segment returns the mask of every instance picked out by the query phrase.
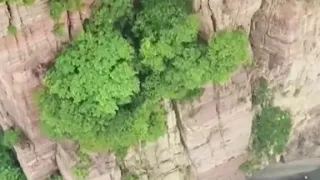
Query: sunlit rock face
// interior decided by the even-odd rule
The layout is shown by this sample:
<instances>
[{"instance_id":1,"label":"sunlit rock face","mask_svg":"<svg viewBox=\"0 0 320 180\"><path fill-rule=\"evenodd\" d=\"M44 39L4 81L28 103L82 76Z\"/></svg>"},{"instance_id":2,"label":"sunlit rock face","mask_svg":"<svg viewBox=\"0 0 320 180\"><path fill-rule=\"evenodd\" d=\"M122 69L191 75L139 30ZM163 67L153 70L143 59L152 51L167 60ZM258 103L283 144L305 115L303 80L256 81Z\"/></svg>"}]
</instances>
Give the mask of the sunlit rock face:
<instances>
[{"instance_id":1,"label":"sunlit rock face","mask_svg":"<svg viewBox=\"0 0 320 180\"><path fill-rule=\"evenodd\" d=\"M216 32L227 29L244 29L249 35L255 69L240 69L229 81L222 85L213 85L209 84L204 87L204 94L197 100L187 103L166 103L168 113L167 124L168 129L164 136L154 142L132 148L121 163L111 152L91 154L88 180L120 180L124 169L138 175L141 180L191 180L195 179L206 180L242 180L244 177L238 169L239 165L246 160L246 150L249 142L253 114L251 101L252 83L256 77L263 77L269 80L271 85L275 90L275 104L292 111L294 127L285 160L290 160L319 156L320 152L318 139L319 125L320 84L319 80L320 66L320 4L310 0L299 1L289 0L194 0L193 9L198 15L201 22L201 37L208 40ZM84 10L64 14L60 21L66 24L62 37L54 36L54 22L50 19L48 1L40 0L30 7L0 4L0 125L4 130L14 126L21 128L29 141L15 147L18 159L26 175L29 180L43 180L58 169L66 180L78 180L73 173L73 168L79 161L77 145L72 142L57 144L48 140L40 133L38 114L33 98L34 92L39 88L44 74L53 63L56 54L81 31L83 20L89 17L91 1L86 1ZM8 31L9 23L17 28L17 35L11 35Z\"/></svg>"},{"instance_id":2,"label":"sunlit rock face","mask_svg":"<svg viewBox=\"0 0 320 180\"><path fill-rule=\"evenodd\" d=\"M315 1L291 1L269 0L264 2L260 9L253 18L250 38L255 59L258 65L258 73L268 79L275 90L275 104L285 109L289 109L293 116L293 129L289 146L287 151L286 160L302 159L306 156L312 157L319 156L319 145L317 140L320 121L318 116L320 101L319 97L320 83L319 79L320 69L320 42L319 44L320 36L320 4Z\"/></svg>"},{"instance_id":3,"label":"sunlit rock face","mask_svg":"<svg viewBox=\"0 0 320 180\"><path fill-rule=\"evenodd\" d=\"M46 70L50 67L54 60L55 55L60 51L64 44L68 42L72 37L82 29L82 20L88 17L90 13L88 6L90 2L86 3L87 7L84 8L83 12L75 12L63 15L61 20L70 26L65 26L65 34L60 37L56 37L54 31L54 23L50 16L48 2L44 0L40 0L29 6L20 6L12 4L1 3L0 8L0 124L4 130L14 126L20 127L30 141L25 145L16 147L17 155L19 161L26 175L29 180L40 180L44 179L58 169L55 160L56 147L55 143L48 140L41 135L38 120L38 113L34 101L34 93L39 86L42 78ZM7 30L10 24L16 28L17 32L13 34Z\"/></svg>"}]
</instances>

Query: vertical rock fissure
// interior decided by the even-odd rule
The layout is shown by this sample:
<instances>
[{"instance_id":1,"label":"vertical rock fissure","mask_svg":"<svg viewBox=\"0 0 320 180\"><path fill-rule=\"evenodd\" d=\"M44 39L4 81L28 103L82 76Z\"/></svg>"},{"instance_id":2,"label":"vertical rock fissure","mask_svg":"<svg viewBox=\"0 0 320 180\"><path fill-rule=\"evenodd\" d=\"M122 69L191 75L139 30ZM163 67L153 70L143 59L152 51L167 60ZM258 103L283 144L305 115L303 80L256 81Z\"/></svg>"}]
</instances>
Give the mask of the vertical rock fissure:
<instances>
[{"instance_id":1,"label":"vertical rock fissure","mask_svg":"<svg viewBox=\"0 0 320 180\"><path fill-rule=\"evenodd\" d=\"M7 10L7 11L9 15L9 25L12 25L12 12L11 7L8 1L5 2Z\"/></svg>"},{"instance_id":2,"label":"vertical rock fissure","mask_svg":"<svg viewBox=\"0 0 320 180\"><path fill-rule=\"evenodd\" d=\"M182 145L183 149L184 147L184 152L186 153L187 157L191 164L194 169L196 167L194 163L191 158L190 153L187 146L185 141L184 140L185 136L183 132L184 132L184 128L182 124L182 121L178 106L177 102L173 100L172 99L171 104L172 108L175 114L176 120L177 128L179 132L180 137L180 141Z\"/></svg>"},{"instance_id":3,"label":"vertical rock fissure","mask_svg":"<svg viewBox=\"0 0 320 180\"><path fill-rule=\"evenodd\" d=\"M67 28L69 40L72 40L73 39L71 30L72 26L72 24L70 16L70 11L67 11Z\"/></svg>"},{"instance_id":4,"label":"vertical rock fissure","mask_svg":"<svg viewBox=\"0 0 320 180\"><path fill-rule=\"evenodd\" d=\"M217 29L216 19L214 15L214 11L211 6L210 3L210 1L208 0L207 3L207 7L209 8L211 15L210 16L212 23L214 33L215 31L216 33Z\"/></svg>"},{"instance_id":5,"label":"vertical rock fissure","mask_svg":"<svg viewBox=\"0 0 320 180\"><path fill-rule=\"evenodd\" d=\"M217 115L218 123L218 129L221 140L220 144L223 149L225 148L225 144L223 132L223 126L221 121L220 104L220 90L216 87L218 86L214 86L214 91L215 97L214 95L214 100L216 100L216 104L215 109Z\"/></svg>"}]
</instances>

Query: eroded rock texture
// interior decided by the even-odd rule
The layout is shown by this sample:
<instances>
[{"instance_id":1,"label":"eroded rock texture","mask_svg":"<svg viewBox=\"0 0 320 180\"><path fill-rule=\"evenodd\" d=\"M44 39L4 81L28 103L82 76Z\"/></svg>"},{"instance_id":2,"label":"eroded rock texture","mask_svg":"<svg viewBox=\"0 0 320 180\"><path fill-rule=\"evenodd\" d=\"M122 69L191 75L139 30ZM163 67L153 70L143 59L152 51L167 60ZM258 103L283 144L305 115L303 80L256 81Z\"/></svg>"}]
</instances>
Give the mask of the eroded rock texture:
<instances>
[{"instance_id":1,"label":"eroded rock texture","mask_svg":"<svg viewBox=\"0 0 320 180\"><path fill-rule=\"evenodd\" d=\"M167 124L168 130L166 134L155 142L149 143L145 146L137 147L131 150L127 156L124 161L124 166L129 172L133 172L139 176L141 180L190 180L194 179L192 169L190 165L190 162L182 143L180 140L180 133L177 126L176 115L173 109L167 104L168 115Z\"/></svg>"},{"instance_id":2,"label":"eroded rock texture","mask_svg":"<svg viewBox=\"0 0 320 180\"><path fill-rule=\"evenodd\" d=\"M52 63L56 54L61 48L63 44L69 40L69 36L81 29L81 20L88 16L87 10L82 13L76 12L62 18L62 21L66 21L66 28L70 27L64 36L60 38L56 37L53 31L54 24L50 17L48 2L44 0L36 1L34 5L30 6L7 5L3 2L0 6L0 103L0 124L5 130L14 125L21 129L30 141L26 145L16 146L17 155L23 169L29 180L34 180L43 179L57 169L55 158L55 143L49 141L41 135L38 122L38 117L34 102L34 92L40 84L41 78L45 71ZM17 35L8 34L8 25L16 27L17 31Z\"/></svg>"},{"instance_id":3,"label":"eroded rock texture","mask_svg":"<svg viewBox=\"0 0 320 180\"><path fill-rule=\"evenodd\" d=\"M4 126L8 126L15 125L22 129L31 141L32 146L24 147L16 147L17 155L25 173L30 180L42 178L48 175L57 168L54 161L55 145L41 136L39 130L37 122L38 118L33 103L33 93L40 82L39 78L39 74L44 72L37 72L39 66L44 65L51 61L58 50L60 45L51 31L53 24L49 19L48 12L48 7L43 0L30 8L22 7L11 7L10 14L6 5L1 5L0 13L5 15L1 17L1 21L7 19L6 23L1 27L2 35L7 34L6 30L10 22L22 31L15 36L8 35L0 37L0 83L2 94L0 95L1 101L4 104L1 109ZM25 16L20 16L20 13Z\"/></svg>"},{"instance_id":4,"label":"eroded rock texture","mask_svg":"<svg viewBox=\"0 0 320 180\"><path fill-rule=\"evenodd\" d=\"M245 154L248 145L251 129L251 125L253 114L251 110L251 100L250 102L251 90L248 74L243 70L233 77L230 82L223 86L216 86L210 85L206 86L203 96L195 103L179 105L181 127L184 141L190 157L195 168L197 174L202 177L202 174L207 174L209 175L215 171L215 167L227 162L231 159L239 156Z\"/></svg>"},{"instance_id":5,"label":"eroded rock texture","mask_svg":"<svg viewBox=\"0 0 320 180\"><path fill-rule=\"evenodd\" d=\"M109 153L94 153L90 155L89 160L92 164L86 168L88 168L88 176L84 179L91 180L121 180L121 172L119 167L116 162L116 158L113 154ZM56 158L59 169L65 180L84 180L83 178L75 175L74 171L77 164L81 161L81 157L77 153L78 145L69 141L65 141L67 142L59 143L57 150Z\"/></svg>"},{"instance_id":6,"label":"eroded rock texture","mask_svg":"<svg viewBox=\"0 0 320 180\"><path fill-rule=\"evenodd\" d=\"M251 39L254 56L260 68L260 73L271 81L277 92L275 102L279 107L290 109L293 115L294 130L288 150L287 160L291 160L308 156L319 156L317 135L319 131L319 121L318 112L320 103L319 94L320 86L319 82L320 66L320 6L319 2L315 1L270 0L265 0L260 10L256 14L253 19L251 33Z\"/></svg>"},{"instance_id":7,"label":"eroded rock texture","mask_svg":"<svg viewBox=\"0 0 320 180\"><path fill-rule=\"evenodd\" d=\"M251 19L253 15L259 8L261 4L262 0L194 0L193 7L195 11L199 15L201 22L201 27L202 31L201 35L206 39L212 36L213 32L227 29L234 29L240 26L244 28L248 33L250 29Z\"/></svg>"},{"instance_id":8,"label":"eroded rock texture","mask_svg":"<svg viewBox=\"0 0 320 180\"><path fill-rule=\"evenodd\" d=\"M319 117L320 67L319 59L320 39L320 5L310 0L299 1L291 0L194 0L194 9L199 15L201 21L202 37L207 38L211 37L214 32L226 29L234 29L241 26L249 33L255 62L259 67L253 71L255 77L263 76L271 81L271 85L277 89L275 103L284 108L289 108L293 114L295 127L286 159L291 160L307 156L320 156L318 136L320 129ZM220 86L206 85L203 96L198 100L191 103L173 103L172 107L168 107L168 132L155 142L133 148L124 160L122 165L125 170L139 175L141 180L186 180L190 179L211 180L239 180L244 177L237 171L237 167L245 160L245 152L249 139L253 113L251 109L251 73L241 69L227 84ZM46 70L52 63L59 50L82 29L82 21L90 15L90 7L93 1L87 1L85 9L81 12L65 13L61 20L65 25L65 34L58 39L53 33L54 24L49 15L49 8L46 0L40 0L31 6L25 7L13 5L0 4L0 125L5 129L16 126L22 129L30 141L15 147L20 162L29 180L43 180L58 168L66 180L79 180L72 173L73 167L78 163L77 146L72 143L61 143L57 145L42 136L39 129L38 116L33 99L33 94L40 84L41 79ZM109 153L101 153L91 155L92 164L89 168L89 180L121 180L120 168L114 155ZM10 24L15 26L18 32L15 36L9 35L7 29Z\"/></svg>"}]
</instances>

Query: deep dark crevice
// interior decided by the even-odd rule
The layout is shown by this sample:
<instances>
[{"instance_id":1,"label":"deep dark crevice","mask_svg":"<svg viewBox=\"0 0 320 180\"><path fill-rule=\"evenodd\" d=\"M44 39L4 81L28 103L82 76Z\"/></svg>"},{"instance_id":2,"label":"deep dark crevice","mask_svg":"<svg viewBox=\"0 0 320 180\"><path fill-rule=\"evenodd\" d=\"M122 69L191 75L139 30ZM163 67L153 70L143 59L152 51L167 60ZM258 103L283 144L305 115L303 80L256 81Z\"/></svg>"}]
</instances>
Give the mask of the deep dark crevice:
<instances>
[{"instance_id":1,"label":"deep dark crevice","mask_svg":"<svg viewBox=\"0 0 320 180\"><path fill-rule=\"evenodd\" d=\"M13 27L15 28L12 21L13 17L12 10L10 5L8 1L5 1L6 6L8 14L9 14L9 26L6 28ZM18 39L17 39L15 34L14 33L15 40L18 45Z\"/></svg>"},{"instance_id":2,"label":"deep dark crevice","mask_svg":"<svg viewBox=\"0 0 320 180\"><path fill-rule=\"evenodd\" d=\"M115 29L119 30L124 38L129 41L132 46L134 47L136 54L138 54L141 42L140 43L140 38L137 34L137 33L133 31L133 29L137 16L137 15L143 8L141 3L140 0L133 0L133 7L131 13L118 19L114 24Z\"/></svg>"},{"instance_id":3,"label":"deep dark crevice","mask_svg":"<svg viewBox=\"0 0 320 180\"><path fill-rule=\"evenodd\" d=\"M72 34L71 31L72 26L71 22L72 24L70 16L70 11L67 11L67 26L68 30L67 28L68 32L68 36L71 41L73 40Z\"/></svg>"},{"instance_id":4,"label":"deep dark crevice","mask_svg":"<svg viewBox=\"0 0 320 180\"><path fill-rule=\"evenodd\" d=\"M10 5L8 1L5 1L6 7L9 14L9 25L12 25L12 19L13 15L12 14L12 10Z\"/></svg>"},{"instance_id":5,"label":"deep dark crevice","mask_svg":"<svg viewBox=\"0 0 320 180\"><path fill-rule=\"evenodd\" d=\"M180 137L180 141L189 160L193 168L194 166L195 168L195 165L192 160L185 141L184 142L185 136L183 132L185 132L185 128L183 127L182 122L181 115L178 107L178 103L174 100L171 100L171 106L175 114L176 121L177 127Z\"/></svg>"},{"instance_id":6,"label":"deep dark crevice","mask_svg":"<svg viewBox=\"0 0 320 180\"><path fill-rule=\"evenodd\" d=\"M212 12L214 12L210 4L210 1L208 1L207 7L208 7L211 13L211 16L210 16L212 23L213 27L213 31L216 32L217 32L217 25L216 20L214 16L214 13Z\"/></svg>"}]
</instances>

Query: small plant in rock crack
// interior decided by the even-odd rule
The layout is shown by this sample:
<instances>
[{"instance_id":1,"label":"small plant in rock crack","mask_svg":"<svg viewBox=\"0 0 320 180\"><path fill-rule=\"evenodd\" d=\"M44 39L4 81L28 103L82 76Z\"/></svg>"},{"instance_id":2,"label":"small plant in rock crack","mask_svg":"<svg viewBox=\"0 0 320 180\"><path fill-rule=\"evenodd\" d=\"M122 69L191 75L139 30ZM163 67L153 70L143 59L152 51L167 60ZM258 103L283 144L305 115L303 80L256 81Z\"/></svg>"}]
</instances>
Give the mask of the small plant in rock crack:
<instances>
[{"instance_id":1,"label":"small plant in rock crack","mask_svg":"<svg viewBox=\"0 0 320 180\"><path fill-rule=\"evenodd\" d=\"M269 106L273 101L273 95L271 90L268 86L267 80L263 78L262 77L259 81L257 88L255 89L253 93L252 100L253 105Z\"/></svg>"},{"instance_id":2,"label":"small plant in rock crack","mask_svg":"<svg viewBox=\"0 0 320 180\"><path fill-rule=\"evenodd\" d=\"M86 179L89 173L89 169L91 164L91 162L90 158L88 154L80 150L78 153L79 160L78 162L73 169L73 173L77 178L83 180L81 179Z\"/></svg>"},{"instance_id":3,"label":"small plant in rock crack","mask_svg":"<svg viewBox=\"0 0 320 180\"><path fill-rule=\"evenodd\" d=\"M54 25L54 32L57 37L61 37L64 33L64 24L60 23L58 23Z\"/></svg>"},{"instance_id":4,"label":"small plant in rock crack","mask_svg":"<svg viewBox=\"0 0 320 180\"><path fill-rule=\"evenodd\" d=\"M49 180L63 180L63 177L59 174L55 174L51 176L50 176Z\"/></svg>"},{"instance_id":5,"label":"small plant in rock crack","mask_svg":"<svg viewBox=\"0 0 320 180\"><path fill-rule=\"evenodd\" d=\"M20 131L16 129L11 129L13 130L8 130L4 132L3 138L3 142L2 142L4 146L6 146L10 148L11 147L18 144L21 140L22 139L22 135L21 131Z\"/></svg>"},{"instance_id":6,"label":"small plant in rock crack","mask_svg":"<svg viewBox=\"0 0 320 180\"><path fill-rule=\"evenodd\" d=\"M35 1L36 0L23 0L23 4L26 5L33 5Z\"/></svg>"},{"instance_id":7,"label":"small plant in rock crack","mask_svg":"<svg viewBox=\"0 0 320 180\"><path fill-rule=\"evenodd\" d=\"M10 24L8 27L8 33L13 36L15 36L17 33L17 28L13 25Z\"/></svg>"},{"instance_id":8,"label":"small plant in rock crack","mask_svg":"<svg viewBox=\"0 0 320 180\"><path fill-rule=\"evenodd\" d=\"M139 176L138 176L134 174L126 174L128 175L123 175L125 176L121 179L124 180L139 180Z\"/></svg>"}]
</instances>

